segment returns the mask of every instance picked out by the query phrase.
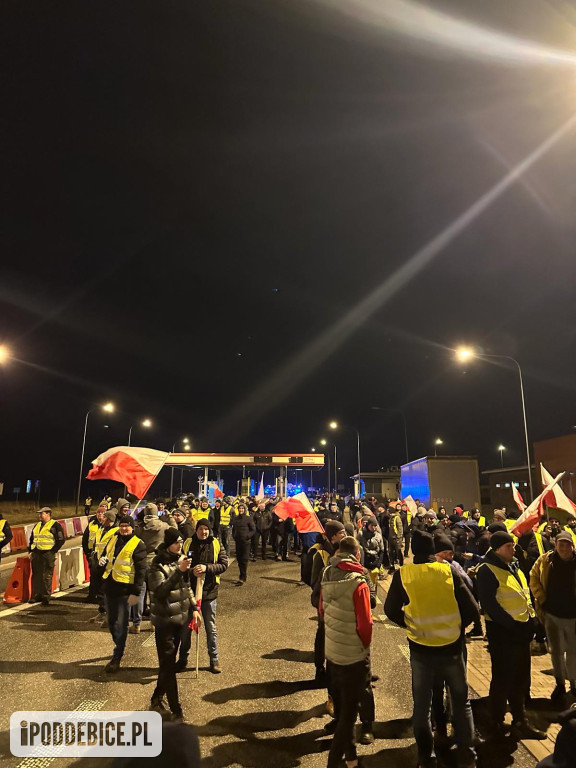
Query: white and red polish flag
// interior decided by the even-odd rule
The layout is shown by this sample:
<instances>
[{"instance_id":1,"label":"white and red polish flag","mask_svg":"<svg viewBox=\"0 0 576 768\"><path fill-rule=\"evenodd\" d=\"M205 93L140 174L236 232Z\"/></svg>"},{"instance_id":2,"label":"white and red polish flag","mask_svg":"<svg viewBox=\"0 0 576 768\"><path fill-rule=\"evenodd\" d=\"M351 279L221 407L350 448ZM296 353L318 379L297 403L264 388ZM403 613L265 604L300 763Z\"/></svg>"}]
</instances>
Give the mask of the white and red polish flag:
<instances>
[{"instance_id":1,"label":"white and red polish flag","mask_svg":"<svg viewBox=\"0 0 576 768\"><path fill-rule=\"evenodd\" d=\"M555 485L546 495L544 500L547 506L563 510L572 516L576 516L576 504L571 500L567 496L563 490L559 485ZM543 487L547 485L552 481L552 477L549 472L545 469L541 462L541 474Z\"/></svg>"},{"instance_id":2,"label":"white and red polish flag","mask_svg":"<svg viewBox=\"0 0 576 768\"><path fill-rule=\"evenodd\" d=\"M556 487L558 482L563 478L565 472L561 472L556 478L551 478L551 480L546 486L540 495L534 499L510 528L509 532L519 536L528 531L533 529L542 519L544 512L544 501L546 494Z\"/></svg>"},{"instance_id":3,"label":"white and red polish flag","mask_svg":"<svg viewBox=\"0 0 576 768\"><path fill-rule=\"evenodd\" d=\"M303 533L316 532L323 533L324 530L305 493L302 492L277 503L273 510L278 517L284 520L289 517L294 517L296 528L299 533Z\"/></svg>"},{"instance_id":4,"label":"white and red polish flag","mask_svg":"<svg viewBox=\"0 0 576 768\"><path fill-rule=\"evenodd\" d=\"M512 491L514 500L516 504L522 513L526 509L526 505L523 500L517 488L513 482L512 485Z\"/></svg>"},{"instance_id":5,"label":"white and red polish flag","mask_svg":"<svg viewBox=\"0 0 576 768\"><path fill-rule=\"evenodd\" d=\"M106 451L98 456L92 463L93 467L87 474L87 479L94 480L106 479L113 480L123 483L126 487L128 492L140 499L144 497L148 489L166 462L169 453L152 449L127 446L117 446Z\"/></svg>"}]
</instances>

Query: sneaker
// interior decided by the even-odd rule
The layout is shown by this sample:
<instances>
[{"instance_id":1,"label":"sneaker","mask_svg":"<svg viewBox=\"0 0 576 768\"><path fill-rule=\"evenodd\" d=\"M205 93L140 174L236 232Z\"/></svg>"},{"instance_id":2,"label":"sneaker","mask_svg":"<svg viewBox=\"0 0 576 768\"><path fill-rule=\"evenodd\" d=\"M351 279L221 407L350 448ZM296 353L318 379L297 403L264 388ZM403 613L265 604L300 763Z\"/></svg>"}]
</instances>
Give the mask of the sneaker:
<instances>
[{"instance_id":1,"label":"sneaker","mask_svg":"<svg viewBox=\"0 0 576 768\"><path fill-rule=\"evenodd\" d=\"M129 629L129 633L134 634L139 634L141 631L140 625L131 625Z\"/></svg>"},{"instance_id":2,"label":"sneaker","mask_svg":"<svg viewBox=\"0 0 576 768\"><path fill-rule=\"evenodd\" d=\"M41 599L34 597L30 599L29 598L28 603L34 604L35 603L39 603Z\"/></svg>"},{"instance_id":3,"label":"sneaker","mask_svg":"<svg viewBox=\"0 0 576 768\"><path fill-rule=\"evenodd\" d=\"M184 672L187 668L187 659L185 658L179 658L175 665L175 672L177 673Z\"/></svg>"},{"instance_id":4,"label":"sneaker","mask_svg":"<svg viewBox=\"0 0 576 768\"><path fill-rule=\"evenodd\" d=\"M104 671L111 674L116 673L120 667L120 660L113 657L104 668Z\"/></svg>"},{"instance_id":5,"label":"sneaker","mask_svg":"<svg viewBox=\"0 0 576 768\"><path fill-rule=\"evenodd\" d=\"M481 628L479 629L473 628L468 632L466 633L466 637L472 639L482 639L484 635L483 636L483 632Z\"/></svg>"},{"instance_id":6,"label":"sneaker","mask_svg":"<svg viewBox=\"0 0 576 768\"><path fill-rule=\"evenodd\" d=\"M566 696L566 690L564 682L557 682L555 687L550 696L550 700L553 702L561 702L565 700Z\"/></svg>"},{"instance_id":7,"label":"sneaker","mask_svg":"<svg viewBox=\"0 0 576 768\"><path fill-rule=\"evenodd\" d=\"M49 606L50 602L49 598L42 598L41 603L44 606Z\"/></svg>"},{"instance_id":8,"label":"sneaker","mask_svg":"<svg viewBox=\"0 0 576 768\"><path fill-rule=\"evenodd\" d=\"M244 583L244 581L240 580L238 580L234 582L234 586L242 586Z\"/></svg>"},{"instance_id":9,"label":"sneaker","mask_svg":"<svg viewBox=\"0 0 576 768\"><path fill-rule=\"evenodd\" d=\"M182 709L179 705L174 711L168 712L162 716L163 721L168 722L173 722L178 723L183 722L184 718Z\"/></svg>"},{"instance_id":10,"label":"sneaker","mask_svg":"<svg viewBox=\"0 0 576 768\"><path fill-rule=\"evenodd\" d=\"M511 734L512 738L518 740L545 740L547 737L546 733L535 728L530 725L527 720L513 722L511 729Z\"/></svg>"},{"instance_id":11,"label":"sneaker","mask_svg":"<svg viewBox=\"0 0 576 768\"><path fill-rule=\"evenodd\" d=\"M368 722L363 722L365 723L361 723L361 734L359 739L359 743L364 745L368 745L374 743L374 736L372 730L372 724Z\"/></svg>"},{"instance_id":12,"label":"sneaker","mask_svg":"<svg viewBox=\"0 0 576 768\"><path fill-rule=\"evenodd\" d=\"M333 719L332 718L329 722L324 725L323 729L325 733L332 735L335 731L337 727L337 720Z\"/></svg>"},{"instance_id":13,"label":"sneaker","mask_svg":"<svg viewBox=\"0 0 576 768\"><path fill-rule=\"evenodd\" d=\"M219 674L223 671L222 670L217 661L210 664L210 672L213 674Z\"/></svg>"}]
</instances>

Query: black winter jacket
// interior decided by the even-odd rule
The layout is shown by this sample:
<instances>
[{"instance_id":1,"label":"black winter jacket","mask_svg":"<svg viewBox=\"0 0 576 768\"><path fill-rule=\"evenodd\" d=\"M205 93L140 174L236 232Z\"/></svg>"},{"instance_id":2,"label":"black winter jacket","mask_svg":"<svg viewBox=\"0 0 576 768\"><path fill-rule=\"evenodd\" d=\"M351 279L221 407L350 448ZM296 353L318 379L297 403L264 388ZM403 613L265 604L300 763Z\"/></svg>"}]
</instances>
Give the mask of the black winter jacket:
<instances>
[{"instance_id":1,"label":"black winter jacket","mask_svg":"<svg viewBox=\"0 0 576 768\"><path fill-rule=\"evenodd\" d=\"M237 514L232 521L232 534L235 541L246 542L250 541L253 537L255 533L255 527L253 519L247 514Z\"/></svg>"},{"instance_id":2,"label":"black winter jacket","mask_svg":"<svg viewBox=\"0 0 576 768\"><path fill-rule=\"evenodd\" d=\"M171 625L183 626L189 622L189 615L197 608L191 588L190 571L181 572L178 566L181 556L170 553L164 544L161 544L158 549L150 567L147 578L151 601L151 622L153 626L160 627Z\"/></svg>"},{"instance_id":3,"label":"black winter jacket","mask_svg":"<svg viewBox=\"0 0 576 768\"><path fill-rule=\"evenodd\" d=\"M192 568L198 564L202 564L206 565L206 569L202 595L203 600L212 600L217 598L219 585L215 578L226 571L229 563L227 554L223 547L220 548L216 563L214 560L214 538L211 534L207 539L200 541L194 534L188 554L191 560L190 584L195 595L196 587L196 578L192 573Z\"/></svg>"}]
</instances>

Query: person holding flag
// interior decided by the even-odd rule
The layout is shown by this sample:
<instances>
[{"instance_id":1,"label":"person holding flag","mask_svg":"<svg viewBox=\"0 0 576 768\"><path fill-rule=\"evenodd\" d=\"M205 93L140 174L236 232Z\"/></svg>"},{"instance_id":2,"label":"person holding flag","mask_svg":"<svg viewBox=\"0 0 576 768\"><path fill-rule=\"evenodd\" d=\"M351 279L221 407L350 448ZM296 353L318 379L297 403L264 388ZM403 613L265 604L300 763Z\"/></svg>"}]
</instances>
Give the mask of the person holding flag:
<instances>
[{"instance_id":1,"label":"person holding flag","mask_svg":"<svg viewBox=\"0 0 576 768\"><path fill-rule=\"evenodd\" d=\"M182 556L182 539L177 529L169 528L164 531L164 541L158 548L158 552L152 562L148 576L148 585L151 597L151 622L154 627L159 666L157 683L151 699L150 709L159 712L165 720L180 721L184 718L178 694L176 657L191 616L198 628L203 622L192 592L190 579L191 558ZM168 701L169 711L165 707L163 699L165 695Z\"/></svg>"},{"instance_id":2,"label":"person holding flag","mask_svg":"<svg viewBox=\"0 0 576 768\"><path fill-rule=\"evenodd\" d=\"M221 671L219 661L216 619L217 602L220 580L220 576L227 570L229 562L227 553L213 533L208 519L199 519L195 534L183 543L183 554L190 559L191 572L190 579L191 588L196 594L198 579L203 579L200 604L198 608L203 616L211 672L218 675ZM180 672L186 670L191 644L191 633L190 628L187 624L183 631L176 671Z\"/></svg>"}]
</instances>

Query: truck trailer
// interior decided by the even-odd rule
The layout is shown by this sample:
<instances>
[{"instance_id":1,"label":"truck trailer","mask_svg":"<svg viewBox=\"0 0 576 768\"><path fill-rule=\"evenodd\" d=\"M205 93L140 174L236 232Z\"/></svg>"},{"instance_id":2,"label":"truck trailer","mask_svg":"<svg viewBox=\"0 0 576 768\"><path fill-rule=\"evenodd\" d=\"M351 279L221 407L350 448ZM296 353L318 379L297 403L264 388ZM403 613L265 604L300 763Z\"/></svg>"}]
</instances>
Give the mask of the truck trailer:
<instances>
[{"instance_id":1,"label":"truck trailer","mask_svg":"<svg viewBox=\"0 0 576 768\"><path fill-rule=\"evenodd\" d=\"M431 507L436 511L444 505L449 515L455 505L464 505L465 510L474 507L480 508L480 491L478 463L476 457L462 456L426 456L401 466L401 487L402 499L409 495L418 500L427 508Z\"/></svg>"}]
</instances>

